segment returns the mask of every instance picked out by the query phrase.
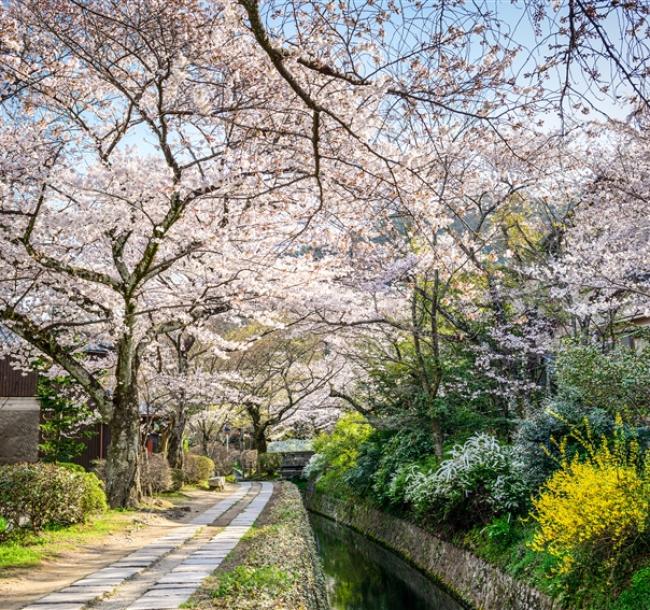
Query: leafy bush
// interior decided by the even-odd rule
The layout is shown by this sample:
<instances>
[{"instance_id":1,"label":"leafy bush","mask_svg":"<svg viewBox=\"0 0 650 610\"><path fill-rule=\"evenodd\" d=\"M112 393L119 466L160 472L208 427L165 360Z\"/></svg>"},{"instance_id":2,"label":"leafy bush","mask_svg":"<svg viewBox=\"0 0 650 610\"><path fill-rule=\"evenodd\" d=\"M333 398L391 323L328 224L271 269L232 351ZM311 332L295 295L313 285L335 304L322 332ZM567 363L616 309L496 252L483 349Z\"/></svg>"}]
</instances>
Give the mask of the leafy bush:
<instances>
[{"instance_id":1,"label":"leafy bush","mask_svg":"<svg viewBox=\"0 0 650 610\"><path fill-rule=\"evenodd\" d=\"M409 503L407 494L410 487L415 484L415 480L423 474L430 474L436 471L441 463L435 455L430 455L416 462L400 466L391 480L385 495L388 501L394 505L405 505Z\"/></svg>"},{"instance_id":2,"label":"leafy bush","mask_svg":"<svg viewBox=\"0 0 650 610\"><path fill-rule=\"evenodd\" d=\"M85 473L86 471L83 466L70 462L58 462L57 465L58 466L69 470L75 472Z\"/></svg>"},{"instance_id":3,"label":"leafy bush","mask_svg":"<svg viewBox=\"0 0 650 610\"><path fill-rule=\"evenodd\" d=\"M579 429L584 431L587 427L591 434L599 437L606 436L611 437L615 429L615 418L603 409L583 407L569 401L556 399L549 404L545 410L538 413L521 424L516 437L516 446L525 463L526 477L531 487L539 487L557 470L563 457L572 458L576 455L586 455L586 450L572 432ZM620 430L628 439L636 439L639 443L641 451L645 452L650 444L650 429L644 426L636 428L624 424ZM561 446L564 456L560 451Z\"/></svg>"},{"instance_id":4,"label":"leafy bush","mask_svg":"<svg viewBox=\"0 0 650 610\"><path fill-rule=\"evenodd\" d=\"M639 467L638 444L626 440L619 419L613 440L609 441L605 438L595 441L589 431L584 435L576 430L571 434L584 447L587 455L583 458L576 454L573 458L563 455L560 468L544 486L540 495L533 503L534 509L532 515L539 527L531 545L534 550L548 553L558 560L558 573L568 575L582 572L591 573L604 568L609 574L613 574L625 556L626 547L646 532L650 517L650 459Z\"/></svg>"},{"instance_id":5,"label":"leafy bush","mask_svg":"<svg viewBox=\"0 0 650 610\"><path fill-rule=\"evenodd\" d=\"M371 434L358 446L358 454L354 464L344 475L345 484L354 490L355 495L370 498L374 498L373 483L373 478L378 469L382 454L383 447L392 436L383 431L373 430Z\"/></svg>"},{"instance_id":6,"label":"leafy bush","mask_svg":"<svg viewBox=\"0 0 650 610\"><path fill-rule=\"evenodd\" d=\"M350 489L345 480L345 475L356 465L359 454L359 448L363 442L367 440L372 433L372 429L363 416L357 413L350 413L341 417L330 434L320 434L314 441L314 448L316 452L322 454L325 466L317 480L317 486L319 490L335 494L348 493Z\"/></svg>"},{"instance_id":7,"label":"leafy bush","mask_svg":"<svg viewBox=\"0 0 650 610\"><path fill-rule=\"evenodd\" d=\"M283 458L281 453L263 453L258 455L258 471L262 474L268 476L276 476L282 464Z\"/></svg>"},{"instance_id":8,"label":"leafy bush","mask_svg":"<svg viewBox=\"0 0 650 610\"><path fill-rule=\"evenodd\" d=\"M157 453L145 455L142 465L141 472L141 483L144 493L150 495L167 491L172 488L172 472L167 460L164 455Z\"/></svg>"},{"instance_id":9,"label":"leafy bush","mask_svg":"<svg viewBox=\"0 0 650 610\"><path fill-rule=\"evenodd\" d=\"M214 475L215 466L214 462L208 457L194 454L186 454L183 468L184 480L187 482L193 484L197 484L205 482Z\"/></svg>"},{"instance_id":10,"label":"leafy bush","mask_svg":"<svg viewBox=\"0 0 650 610\"><path fill-rule=\"evenodd\" d=\"M380 504L399 504L403 502L403 494L397 491L399 486L392 486L393 480L399 471L409 464L416 462L429 455L433 452L433 444L431 434L423 429L414 430L405 428L395 433L390 434L374 432L359 449L359 454L356 466L345 475L346 481L358 492L369 495Z\"/></svg>"},{"instance_id":11,"label":"leafy bush","mask_svg":"<svg viewBox=\"0 0 650 610\"><path fill-rule=\"evenodd\" d=\"M486 522L497 514L518 512L526 506L530 491L524 481L523 464L516 451L512 447L500 445L496 438L486 434L479 434L472 437L463 445L457 445L452 448L449 458L443 461L435 472L414 472L407 486L406 499L420 512L451 522L462 524Z\"/></svg>"},{"instance_id":12,"label":"leafy bush","mask_svg":"<svg viewBox=\"0 0 650 610\"><path fill-rule=\"evenodd\" d=\"M89 514L105 510L107 506L105 496L101 482L94 474L77 472L51 464L18 464L0 467L0 513L12 530L23 527L37 531L50 524L68 525L85 521Z\"/></svg>"},{"instance_id":13,"label":"leafy bush","mask_svg":"<svg viewBox=\"0 0 650 610\"><path fill-rule=\"evenodd\" d=\"M630 586L623 591L614 605L612 610L650 610L650 567L646 567L639 570L632 576Z\"/></svg>"},{"instance_id":14,"label":"leafy bush","mask_svg":"<svg viewBox=\"0 0 650 610\"><path fill-rule=\"evenodd\" d=\"M650 347L637 351L619 347L605 353L594 345L569 345L559 353L556 363L556 375L559 393L564 396L588 408L598 408L606 410L613 415L621 411L629 419L637 419L650 413Z\"/></svg>"},{"instance_id":15,"label":"leafy bush","mask_svg":"<svg viewBox=\"0 0 650 610\"><path fill-rule=\"evenodd\" d=\"M532 538L534 528L527 518L514 517L510 515L502 515L495 518L486 525L476 526L462 536L462 545L467 547L474 553L494 565L504 568L516 566L527 553L534 557L534 553L526 548L526 542Z\"/></svg>"},{"instance_id":16,"label":"leafy bush","mask_svg":"<svg viewBox=\"0 0 650 610\"><path fill-rule=\"evenodd\" d=\"M85 516L93 513L97 513L106 511L108 507L106 496L103 483L96 474L89 472L83 472L83 492L80 503L82 514L85 521Z\"/></svg>"},{"instance_id":17,"label":"leafy bush","mask_svg":"<svg viewBox=\"0 0 650 610\"><path fill-rule=\"evenodd\" d=\"M586 409L571 402L555 400L546 409L537 413L532 417L522 422L517 434L515 443L525 463L526 478L533 487L538 487L559 467L559 443L565 443L565 450L572 456L585 450L571 436L571 430L584 424L585 418L593 431L599 435L610 435L613 429L615 419L602 409Z\"/></svg>"},{"instance_id":18,"label":"leafy bush","mask_svg":"<svg viewBox=\"0 0 650 610\"><path fill-rule=\"evenodd\" d=\"M311 456L309 461L303 470L303 477L310 480L316 480L325 472L327 465L326 455L320 453L316 453Z\"/></svg>"}]
</instances>

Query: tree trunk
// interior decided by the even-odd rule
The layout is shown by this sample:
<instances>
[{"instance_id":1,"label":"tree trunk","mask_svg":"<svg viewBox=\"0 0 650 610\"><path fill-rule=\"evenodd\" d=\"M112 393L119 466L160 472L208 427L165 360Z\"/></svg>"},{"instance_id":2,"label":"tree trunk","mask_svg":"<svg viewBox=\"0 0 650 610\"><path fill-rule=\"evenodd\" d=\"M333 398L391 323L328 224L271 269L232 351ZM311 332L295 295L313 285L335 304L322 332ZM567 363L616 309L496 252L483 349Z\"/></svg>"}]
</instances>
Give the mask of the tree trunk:
<instances>
[{"instance_id":1,"label":"tree trunk","mask_svg":"<svg viewBox=\"0 0 650 610\"><path fill-rule=\"evenodd\" d=\"M264 428L254 431L254 438L253 436L254 444L254 448L258 451L258 455L267 452L267 447L266 430Z\"/></svg>"},{"instance_id":2,"label":"tree trunk","mask_svg":"<svg viewBox=\"0 0 650 610\"><path fill-rule=\"evenodd\" d=\"M167 452L167 458L171 467L177 469L182 469L184 462L183 439L186 421L186 415L184 406L180 405L177 409L170 428Z\"/></svg>"},{"instance_id":3,"label":"tree trunk","mask_svg":"<svg viewBox=\"0 0 650 610\"><path fill-rule=\"evenodd\" d=\"M108 449L106 475L106 491L109 504L112 508L124 508L137 506L141 498L140 475L140 458L141 454L140 429L137 388L133 383L125 392L116 391L113 406L113 413L109 424L111 439Z\"/></svg>"},{"instance_id":4,"label":"tree trunk","mask_svg":"<svg viewBox=\"0 0 650 610\"><path fill-rule=\"evenodd\" d=\"M258 454L266 453L267 449L266 431L268 426L268 422L262 424L262 418L258 408L254 405L248 405L246 406L251 422L253 429L253 437L254 449L258 450Z\"/></svg>"},{"instance_id":5,"label":"tree trunk","mask_svg":"<svg viewBox=\"0 0 650 610\"><path fill-rule=\"evenodd\" d=\"M140 428L139 397L137 381L139 361L132 339L132 332L127 332L117 344L116 385L113 396L112 412L109 424L111 435L107 458L106 473L106 491L109 504L112 508L137 507L142 497L140 482L140 465L142 450Z\"/></svg>"},{"instance_id":6,"label":"tree trunk","mask_svg":"<svg viewBox=\"0 0 650 610\"><path fill-rule=\"evenodd\" d=\"M443 443L443 435L442 428L439 421L436 419L434 419L431 426L432 430L432 435L434 446L435 456L442 460L444 448Z\"/></svg>"}]
</instances>

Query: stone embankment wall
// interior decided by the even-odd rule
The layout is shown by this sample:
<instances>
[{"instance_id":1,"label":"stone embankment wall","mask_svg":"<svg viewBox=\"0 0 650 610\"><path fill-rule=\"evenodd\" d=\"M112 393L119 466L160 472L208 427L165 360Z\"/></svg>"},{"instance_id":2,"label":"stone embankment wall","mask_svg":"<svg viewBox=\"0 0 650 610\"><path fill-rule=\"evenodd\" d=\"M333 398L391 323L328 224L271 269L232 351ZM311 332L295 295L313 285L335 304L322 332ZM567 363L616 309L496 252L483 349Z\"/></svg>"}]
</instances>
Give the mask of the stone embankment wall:
<instances>
[{"instance_id":1,"label":"stone embankment wall","mask_svg":"<svg viewBox=\"0 0 650 610\"><path fill-rule=\"evenodd\" d=\"M318 494L307 494L306 499L306 508L350 527L399 554L470 606L482 610L559 610L561 606L542 593L516 580L478 557L439 538L413 524L379 511L361 503L348 503Z\"/></svg>"}]
</instances>

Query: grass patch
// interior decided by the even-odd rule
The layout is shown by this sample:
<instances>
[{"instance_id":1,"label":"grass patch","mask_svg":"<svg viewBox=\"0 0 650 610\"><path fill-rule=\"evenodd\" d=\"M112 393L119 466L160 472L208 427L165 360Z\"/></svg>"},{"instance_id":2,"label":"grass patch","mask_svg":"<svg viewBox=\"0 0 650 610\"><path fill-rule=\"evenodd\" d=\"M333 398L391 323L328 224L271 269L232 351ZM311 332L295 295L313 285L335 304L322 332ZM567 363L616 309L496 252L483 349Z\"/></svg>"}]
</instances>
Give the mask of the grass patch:
<instances>
[{"instance_id":1,"label":"grass patch","mask_svg":"<svg viewBox=\"0 0 650 610\"><path fill-rule=\"evenodd\" d=\"M0 570L23 568L36 566L42 561L61 553L111 534L126 530L134 524L135 514L125 511L113 510L94 517L85 524L79 524L67 527L50 527L38 534L23 532L17 533L10 539L0 544Z\"/></svg>"},{"instance_id":2,"label":"grass patch","mask_svg":"<svg viewBox=\"0 0 650 610\"><path fill-rule=\"evenodd\" d=\"M211 598L220 598L231 595L250 595L263 591L267 594L274 595L288 590L293 584L295 577L291 574L275 566L252 567L248 566L237 566L232 570L221 575L217 586L211 593Z\"/></svg>"},{"instance_id":3,"label":"grass patch","mask_svg":"<svg viewBox=\"0 0 650 610\"><path fill-rule=\"evenodd\" d=\"M31 567L39 564L42 558L42 554L39 549L26 546L13 542L0 544L0 570L9 568L26 567Z\"/></svg>"},{"instance_id":4,"label":"grass patch","mask_svg":"<svg viewBox=\"0 0 650 610\"><path fill-rule=\"evenodd\" d=\"M275 523L277 524L271 524L260 526L259 527L255 526L251 527L242 538L242 540L247 541L253 540L261 536L273 536L280 533L281 528L281 524Z\"/></svg>"}]
</instances>

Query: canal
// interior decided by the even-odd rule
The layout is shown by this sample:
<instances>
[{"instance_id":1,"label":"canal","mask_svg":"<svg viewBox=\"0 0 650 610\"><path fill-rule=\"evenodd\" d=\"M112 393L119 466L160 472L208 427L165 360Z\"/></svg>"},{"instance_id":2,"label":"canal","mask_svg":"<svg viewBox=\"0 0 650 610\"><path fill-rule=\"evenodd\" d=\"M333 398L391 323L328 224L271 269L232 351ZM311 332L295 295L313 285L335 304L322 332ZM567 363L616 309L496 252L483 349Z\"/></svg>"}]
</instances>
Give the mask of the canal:
<instances>
[{"instance_id":1,"label":"canal","mask_svg":"<svg viewBox=\"0 0 650 610\"><path fill-rule=\"evenodd\" d=\"M328 597L332 610L461 610L465 608L423 574L396 555L346 527L310 512L310 518L324 570Z\"/></svg>"}]
</instances>

